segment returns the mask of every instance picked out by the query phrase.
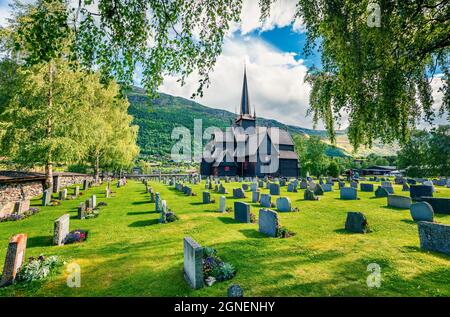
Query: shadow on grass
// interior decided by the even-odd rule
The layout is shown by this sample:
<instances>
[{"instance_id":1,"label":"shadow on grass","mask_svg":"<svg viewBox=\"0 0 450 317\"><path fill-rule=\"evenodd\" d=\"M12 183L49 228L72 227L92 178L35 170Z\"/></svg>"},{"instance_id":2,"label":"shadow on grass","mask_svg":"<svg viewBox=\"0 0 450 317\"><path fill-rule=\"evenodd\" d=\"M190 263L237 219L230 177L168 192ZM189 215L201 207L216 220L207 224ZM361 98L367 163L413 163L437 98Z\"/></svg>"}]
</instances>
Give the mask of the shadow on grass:
<instances>
[{"instance_id":1,"label":"shadow on grass","mask_svg":"<svg viewBox=\"0 0 450 317\"><path fill-rule=\"evenodd\" d=\"M219 220L225 224L238 224L238 222L236 222L233 218L229 217L218 217L217 219Z\"/></svg>"},{"instance_id":2,"label":"shadow on grass","mask_svg":"<svg viewBox=\"0 0 450 317\"><path fill-rule=\"evenodd\" d=\"M379 208L386 209L394 211L398 211L409 210L409 208L399 208L387 206L379 206L381 207Z\"/></svg>"},{"instance_id":3,"label":"shadow on grass","mask_svg":"<svg viewBox=\"0 0 450 317\"><path fill-rule=\"evenodd\" d=\"M53 244L53 237L51 236L36 236L32 237L29 237L27 240L27 248L39 247L43 247L52 246Z\"/></svg>"},{"instance_id":4,"label":"shadow on grass","mask_svg":"<svg viewBox=\"0 0 450 317\"><path fill-rule=\"evenodd\" d=\"M150 201L140 201L136 202L132 202L132 205L137 205L150 204Z\"/></svg>"},{"instance_id":5,"label":"shadow on grass","mask_svg":"<svg viewBox=\"0 0 450 317\"><path fill-rule=\"evenodd\" d=\"M401 221L408 224L415 224L413 225L417 224L414 220L408 219L402 219Z\"/></svg>"},{"instance_id":6,"label":"shadow on grass","mask_svg":"<svg viewBox=\"0 0 450 317\"><path fill-rule=\"evenodd\" d=\"M129 227L144 227L152 225L159 224L159 220L157 219L149 219L151 220L147 220L137 221L130 224Z\"/></svg>"},{"instance_id":7,"label":"shadow on grass","mask_svg":"<svg viewBox=\"0 0 450 317\"><path fill-rule=\"evenodd\" d=\"M342 228L339 229L335 229L334 232L338 233L338 234L351 235L355 234L356 235L360 233L356 233L348 231Z\"/></svg>"},{"instance_id":8,"label":"shadow on grass","mask_svg":"<svg viewBox=\"0 0 450 317\"><path fill-rule=\"evenodd\" d=\"M137 215L144 215L158 213L155 211L143 211L141 212L128 212L127 215L132 215L130 216Z\"/></svg>"},{"instance_id":9,"label":"shadow on grass","mask_svg":"<svg viewBox=\"0 0 450 317\"><path fill-rule=\"evenodd\" d=\"M268 239L271 238L259 232L258 230L254 229L242 229L238 231L243 234L246 238L266 238Z\"/></svg>"},{"instance_id":10,"label":"shadow on grass","mask_svg":"<svg viewBox=\"0 0 450 317\"><path fill-rule=\"evenodd\" d=\"M205 204L202 202L193 202L189 204L195 206L203 205L207 205L209 204Z\"/></svg>"},{"instance_id":11,"label":"shadow on grass","mask_svg":"<svg viewBox=\"0 0 450 317\"><path fill-rule=\"evenodd\" d=\"M416 252L425 253L435 256L442 259L446 259L448 260L450 259L450 255L446 255L446 254L433 251L424 250L422 249L418 246L404 246L403 245L402 250L405 250L406 253L412 253Z\"/></svg>"}]
</instances>

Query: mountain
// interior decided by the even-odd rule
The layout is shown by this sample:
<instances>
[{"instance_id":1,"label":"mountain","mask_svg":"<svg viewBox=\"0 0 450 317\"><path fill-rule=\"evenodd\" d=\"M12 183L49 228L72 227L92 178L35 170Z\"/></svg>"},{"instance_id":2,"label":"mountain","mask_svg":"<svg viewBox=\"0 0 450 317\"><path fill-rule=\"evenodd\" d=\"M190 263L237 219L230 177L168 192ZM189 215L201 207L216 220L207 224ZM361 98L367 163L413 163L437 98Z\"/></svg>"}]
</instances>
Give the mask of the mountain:
<instances>
[{"instance_id":1,"label":"mountain","mask_svg":"<svg viewBox=\"0 0 450 317\"><path fill-rule=\"evenodd\" d=\"M138 144L141 149L141 154L145 156L154 156L161 157L170 155L171 150L176 141L171 139L172 130L176 127L184 126L190 130L193 137L194 119L202 119L203 130L210 126L214 126L223 129L230 126L235 118L235 114L225 110L210 108L193 101L181 97L177 97L162 93L155 99L150 99L144 90L138 87L134 87L125 93L130 103L129 112L134 118L134 124L139 126ZM287 129L292 135L299 134L306 136L319 136L326 142L327 136L326 131L320 130L313 130L291 125L286 125L273 119L257 118L257 124L261 126L277 127L281 129ZM328 156L348 156L348 150L340 147L338 143L337 146L329 145L327 151ZM338 131L337 135L344 144L347 137L344 131Z\"/></svg>"}]
</instances>

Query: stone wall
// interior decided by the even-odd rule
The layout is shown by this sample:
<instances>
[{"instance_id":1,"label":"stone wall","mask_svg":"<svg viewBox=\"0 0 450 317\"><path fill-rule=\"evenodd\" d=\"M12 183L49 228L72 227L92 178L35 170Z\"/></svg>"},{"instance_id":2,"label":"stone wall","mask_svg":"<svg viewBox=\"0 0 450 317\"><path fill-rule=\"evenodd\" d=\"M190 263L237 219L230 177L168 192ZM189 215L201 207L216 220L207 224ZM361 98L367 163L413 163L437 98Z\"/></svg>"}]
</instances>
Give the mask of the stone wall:
<instances>
[{"instance_id":1,"label":"stone wall","mask_svg":"<svg viewBox=\"0 0 450 317\"><path fill-rule=\"evenodd\" d=\"M7 216L14 212L14 208L15 202L22 200L29 199L42 195L44 188L44 180L37 180L22 178L16 180L12 179L4 182L0 182L0 218ZM60 190L66 187L76 184L82 184L84 179L93 180L93 176L73 173L57 173L53 179L58 178Z\"/></svg>"}]
</instances>

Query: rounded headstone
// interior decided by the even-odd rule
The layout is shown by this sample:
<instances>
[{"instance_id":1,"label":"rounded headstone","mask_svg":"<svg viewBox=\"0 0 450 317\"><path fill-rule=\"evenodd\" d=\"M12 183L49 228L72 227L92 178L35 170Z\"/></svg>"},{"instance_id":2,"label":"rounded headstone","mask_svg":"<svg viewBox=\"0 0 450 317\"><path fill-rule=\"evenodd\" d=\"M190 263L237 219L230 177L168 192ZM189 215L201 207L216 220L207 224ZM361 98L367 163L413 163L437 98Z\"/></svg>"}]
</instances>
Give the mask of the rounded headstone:
<instances>
[{"instance_id":1,"label":"rounded headstone","mask_svg":"<svg viewBox=\"0 0 450 317\"><path fill-rule=\"evenodd\" d=\"M433 222L434 216L434 212L432 207L429 203L425 202L417 202L419 203L415 203L411 204L410 209L411 217L412 217L414 221L424 221Z\"/></svg>"},{"instance_id":2,"label":"rounded headstone","mask_svg":"<svg viewBox=\"0 0 450 317\"><path fill-rule=\"evenodd\" d=\"M243 297L243 290L239 285L235 284L232 284L228 289L227 293L228 297Z\"/></svg>"}]
</instances>

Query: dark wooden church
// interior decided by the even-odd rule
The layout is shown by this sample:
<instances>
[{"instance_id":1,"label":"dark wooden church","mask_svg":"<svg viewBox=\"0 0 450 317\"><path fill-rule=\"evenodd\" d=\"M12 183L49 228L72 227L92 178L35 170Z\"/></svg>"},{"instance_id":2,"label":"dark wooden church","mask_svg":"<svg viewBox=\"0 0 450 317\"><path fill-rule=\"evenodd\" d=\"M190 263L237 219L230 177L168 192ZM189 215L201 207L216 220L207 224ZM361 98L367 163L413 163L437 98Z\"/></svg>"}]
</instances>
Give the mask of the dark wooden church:
<instances>
[{"instance_id":1,"label":"dark wooden church","mask_svg":"<svg viewBox=\"0 0 450 317\"><path fill-rule=\"evenodd\" d=\"M246 71L244 69L244 75L240 111L233 125L224 131L216 131L212 136L211 140L206 144L203 157L200 168L201 175L207 176L211 175L218 176L223 176L262 177L269 176L276 177L299 177L299 162L298 157L294 150L294 144L290 135L287 131L279 129L275 127L264 127L256 125L256 112L251 113L251 109L248 90ZM275 156L278 160L278 164L273 164L272 160ZM209 156L206 160L205 153ZM274 166L278 168L268 168Z\"/></svg>"}]
</instances>

